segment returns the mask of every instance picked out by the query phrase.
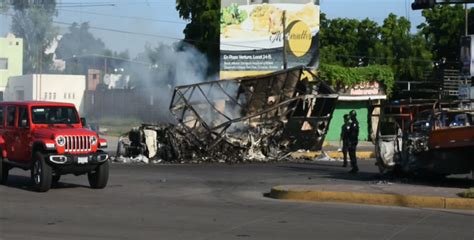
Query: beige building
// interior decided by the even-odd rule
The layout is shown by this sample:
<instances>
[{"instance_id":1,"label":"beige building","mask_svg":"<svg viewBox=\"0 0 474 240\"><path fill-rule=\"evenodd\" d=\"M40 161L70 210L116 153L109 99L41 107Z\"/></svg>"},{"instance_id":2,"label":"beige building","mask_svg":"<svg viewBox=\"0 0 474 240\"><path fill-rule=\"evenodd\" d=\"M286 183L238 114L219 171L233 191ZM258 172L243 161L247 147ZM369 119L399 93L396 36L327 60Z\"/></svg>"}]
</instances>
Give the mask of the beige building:
<instances>
[{"instance_id":1,"label":"beige building","mask_svg":"<svg viewBox=\"0 0 474 240\"><path fill-rule=\"evenodd\" d=\"M12 34L8 34L5 38L0 37L0 101L4 99L4 92L9 78L13 76L19 76L23 74L23 41L21 38L17 38Z\"/></svg>"},{"instance_id":2,"label":"beige building","mask_svg":"<svg viewBox=\"0 0 474 240\"><path fill-rule=\"evenodd\" d=\"M4 97L5 101L26 101L30 100L43 101L64 102L73 103L82 115L83 112L84 104L83 105L84 94L86 87L86 80L84 75L63 75L41 74L31 74L22 76L10 77L6 88Z\"/></svg>"}]
</instances>

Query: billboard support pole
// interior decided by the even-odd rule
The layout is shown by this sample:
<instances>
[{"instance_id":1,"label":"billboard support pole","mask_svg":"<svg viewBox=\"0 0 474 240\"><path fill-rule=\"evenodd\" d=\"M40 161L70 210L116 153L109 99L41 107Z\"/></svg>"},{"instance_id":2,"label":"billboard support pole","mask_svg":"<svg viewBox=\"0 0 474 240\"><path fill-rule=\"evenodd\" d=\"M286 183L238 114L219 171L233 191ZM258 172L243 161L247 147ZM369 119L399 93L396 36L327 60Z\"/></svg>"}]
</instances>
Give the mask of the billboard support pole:
<instances>
[{"instance_id":1,"label":"billboard support pole","mask_svg":"<svg viewBox=\"0 0 474 240\"><path fill-rule=\"evenodd\" d=\"M468 12L467 3L464 4L465 6L464 5L465 9L465 36L469 35L468 34Z\"/></svg>"},{"instance_id":2,"label":"billboard support pole","mask_svg":"<svg viewBox=\"0 0 474 240\"><path fill-rule=\"evenodd\" d=\"M287 50L286 27L286 10L284 10L282 14L283 33L283 69L287 69L287 61L288 63L287 56Z\"/></svg>"}]
</instances>

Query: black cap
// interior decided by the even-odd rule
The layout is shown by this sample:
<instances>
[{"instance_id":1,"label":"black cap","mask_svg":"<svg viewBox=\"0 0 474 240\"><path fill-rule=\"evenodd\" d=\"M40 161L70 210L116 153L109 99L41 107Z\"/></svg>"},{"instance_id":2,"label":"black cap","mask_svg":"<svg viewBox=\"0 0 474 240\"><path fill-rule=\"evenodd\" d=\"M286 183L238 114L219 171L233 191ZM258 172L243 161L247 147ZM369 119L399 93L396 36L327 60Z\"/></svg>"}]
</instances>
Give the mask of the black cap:
<instances>
[{"instance_id":1,"label":"black cap","mask_svg":"<svg viewBox=\"0 0 474 240\"><path fill-rule=\"evenodd\" d=\"M356 111L355 110L351 110L350 112L350 116L352 117L356 117L357 115Z\"/></svg>"}]
</instances>

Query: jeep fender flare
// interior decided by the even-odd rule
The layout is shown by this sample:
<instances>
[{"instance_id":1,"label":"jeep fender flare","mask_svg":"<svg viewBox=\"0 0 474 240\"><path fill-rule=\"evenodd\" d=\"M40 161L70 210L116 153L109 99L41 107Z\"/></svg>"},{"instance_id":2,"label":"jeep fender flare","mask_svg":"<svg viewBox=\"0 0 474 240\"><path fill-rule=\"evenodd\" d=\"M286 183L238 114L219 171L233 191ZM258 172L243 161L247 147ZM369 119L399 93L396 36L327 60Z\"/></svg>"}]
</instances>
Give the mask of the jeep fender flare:
<instances>
[{"instance_id":1,"label":"jeep fender flare","mask_svg":"<svg viewBox=\"0 0 474 240\"><path fill-rule=\"evenodd\" d=\"M32 144L32 146L31 151L32 157L34 153L38 151L44 152L48 151L46 147L46 143L49 143L49 141L39 140L34 140ZM52 140L51 143L54 143Z\"/></svg>"}]
</instances>

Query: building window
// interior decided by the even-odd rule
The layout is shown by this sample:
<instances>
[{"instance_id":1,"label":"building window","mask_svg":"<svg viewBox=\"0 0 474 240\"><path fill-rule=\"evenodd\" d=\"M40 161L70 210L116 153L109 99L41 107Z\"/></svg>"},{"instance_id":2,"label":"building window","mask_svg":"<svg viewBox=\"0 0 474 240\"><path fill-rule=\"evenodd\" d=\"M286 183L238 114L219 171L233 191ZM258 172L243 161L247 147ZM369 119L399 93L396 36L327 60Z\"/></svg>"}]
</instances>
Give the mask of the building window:
<instances>
[{"instance_id":1,"label":"building window","mask_svg":"<svg viewBox=\"0 0 474 240\"><path fill-rule=\"evenodd\" d=\"M92 76L93 80L97 80L97 74L93 74Z\"/></svg>"},{"instance_id":2,"label":"building window","mask_svg":"<svg viewBox=\"0 0 474 240\"><path fill-rule=\"evenodd\" d=\"M56 93L53 93L53 99L56 100Z\"/></svg>"},{"instance_id":3,"label":"building window","mask_svg":"<svg viewBox=\"0 0 474 240\"><path fill-rule=\"evenodd\" d=\"M16 45L19 46L19 42L17 40Z\"/></svg>"},{"instance_id":4,"label":"building window","mask_svg":"<svg viewBox=\"0 0 474 240\"><path fill-rule=\"evenodd\" d=\"M3 101L4 99L4 92L2 91L0 91L0 101ZM1 124L1 123L0 122L0 124Z\"/></svg>"},{"instance_id":5,"label":"building window","mask_svg":"<svg viewBox=\"0 0 474 240\"><path fill-rule=\"evenodd\" d=\"M44 100L47 100L48 98L48 93L45 92Z\"/></svg>"},{"instance_id":6,"label":"building window","mask_svg":"<svg viewBox=\"0 0 474 240\"><path fill-rule=\"evenodd\" d=\"M68 94L64 93L64 99L67 99L67 95Z\"/></svg>"},{"instance_id":7,"label":"building window","mask_svg":"<svg viewBox=\"0 0 474 240\"><path fill-rule=\"evenodd\" d=\"M6 58L0 58L0 70L4 70L8 69L8 59Z\"/></svg>"}]
</instances>

